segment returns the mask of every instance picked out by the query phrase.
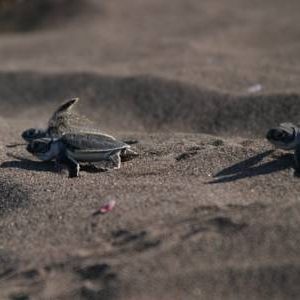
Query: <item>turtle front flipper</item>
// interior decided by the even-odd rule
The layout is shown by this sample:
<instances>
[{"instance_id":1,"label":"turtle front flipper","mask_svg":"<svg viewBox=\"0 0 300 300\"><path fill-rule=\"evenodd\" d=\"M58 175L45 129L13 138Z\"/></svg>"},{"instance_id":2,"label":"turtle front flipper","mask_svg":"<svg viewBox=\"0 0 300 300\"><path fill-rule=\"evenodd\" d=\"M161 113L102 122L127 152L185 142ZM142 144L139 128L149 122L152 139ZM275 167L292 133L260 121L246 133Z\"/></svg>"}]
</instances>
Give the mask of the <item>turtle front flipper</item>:
<instances>
[{"instance_id":1,"label":"turtle front flipper","mask_svg":"<svg viewBox=\"0 0 300 300\"><path fill-rule=\"evenodd\" d=\"M294 155L295 167L295 176L300 177L300 145L297 145L295 149Z\"/></svg>"},{"instance_id":2,"label":"turtle front flipper","mask_svg":"<svg viewBox=\"0 0 300 300\"><path fill-rule=\"evenodd\" d=\"M72 108L79 100L79 98L73 98L69 100L64 103L57 108L53 114L52 118L54 118L59 114L64 113L72 109Z\"/></svg>"},{"instance_id":3,"label":"turtle front flipper","mask_svg":"<svg viewBox=\"0 0 300 300\"><path fill-rule=\"evenodd\" d=\"M57 162L63 164L67 166L69 173L69 177L71 178L78 177L79 175L80 168L80 164L75 160L72 157L68 156L64 151L64 153L60 155L57 159Z\"/></svg>"},{"instance_id":4,"label":"turtle front flipper","mask_svg":"<svg viewBox=\"0 0 300 300\"><path fill-rule=\"evenodd\" d=\"M51 137L55 137L59 136L60 137L64 133L69 130L70 123L69 125L70 119L72 114L71 111L73 107L79 100L79 98L74 98L70 100L69 100L57 108L51 117L48 122L47 134Z\"/></svg>"}]
</instances>

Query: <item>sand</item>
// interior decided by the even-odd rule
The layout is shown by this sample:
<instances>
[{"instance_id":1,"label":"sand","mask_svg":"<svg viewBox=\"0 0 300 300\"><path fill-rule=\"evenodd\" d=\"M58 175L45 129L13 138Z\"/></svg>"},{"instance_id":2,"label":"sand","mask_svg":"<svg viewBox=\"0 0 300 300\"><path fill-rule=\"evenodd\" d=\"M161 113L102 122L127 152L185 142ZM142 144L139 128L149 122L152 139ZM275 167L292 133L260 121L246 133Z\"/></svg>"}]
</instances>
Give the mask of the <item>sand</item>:
<instances>
[{"instance_id":1,"label":"sand","mask_svg":"<svg viewBox=\"0 0 300 300\"><path fill-rule=\"evenodd\" d=\"M4 31L0 35L0 299L122 299L126 300L217 299L297 299L300 295L300 217L300 181L294 174L293 154L273 149L264 138L268 128L282 121L298 122L300 118L300 69L298 64L300 50L298 18L300 6L299 1L246 1L236 0L216 1L176 0L172 1L104 0L90 2L88 7L70 18L50 18L39 27L24 32ZM141 155L132 161L124 162L120 170L100 173L82 171L79 178L69 179L66 170L58 173L53 162L43 163L36 160L22 147L8 148L10 144L22 142L20 134L24 128L45 126L53 110L64 100L75 96L81 98L76 110L94 121L99 128L121 139L138 139L140 143L132 147ZM105 215L92 215L98 208L111 200L117 201L115 208Z\"/></svg>"}]
</instances>

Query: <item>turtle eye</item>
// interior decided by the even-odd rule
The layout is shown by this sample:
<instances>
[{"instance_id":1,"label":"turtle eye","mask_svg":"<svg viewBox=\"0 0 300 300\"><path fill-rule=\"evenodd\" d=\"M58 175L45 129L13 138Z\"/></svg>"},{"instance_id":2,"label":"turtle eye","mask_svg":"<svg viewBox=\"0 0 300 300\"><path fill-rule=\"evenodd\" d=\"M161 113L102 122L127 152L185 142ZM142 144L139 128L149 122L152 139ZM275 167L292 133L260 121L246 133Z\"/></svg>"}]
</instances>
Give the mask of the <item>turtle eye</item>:
<instances>
[{"instance_id":1,"label":"turtle eye","mask_svg":"<svg viewBox=\"0 0 300 300\"><path fill-rule=\"evenodd\" d=\"M34 129L27 129L29 130L25 130L22 134L22 136L25 140L27 138L31 138L32 137L34 133Z\"/></svg>"},{"instance_id":2,"label":"turtle eye","mask_svg":"<svg viewBox=\"0 0 300 300\"><path fill-rule=\"evenodd\" d=\"M30 129L28 132L29 137L33 138L38 136L39 134L39 130L35 129Z\"/></svg>"},{"instance_id":3,"label":"turtle eye","mask_svg":"<svg viewBox=\"0 0 300 300\"><path fill-rule=\"evenodd\" d=\"M284 138L286 135L287 134L283 131L276 131L274 135L274 138L278 140Z\"/></svg>"},{"instance_id":4,"label":"turtle eye","mask_svg":"<svg viewBox=\"0 0 300 300\"><path fill-rule=\"evenodd\" d=\"M25 130L22 134L22 136L25 140L26 138L29 139L35 139L40 138L44 136L44 134L43 130L34 128L33 128Z\"/></svg>"},{"instance_id":5,"label":"turtle eye","mask_svg":"<svg viewBox=\"0 0 300 300\"><path fill-rule=\"evenodd\" d=\"M26 134L28 137L32 137L33 133L33 130L31 129L27 131Z\"/></svg>"},{"instance_id":6,"label":"turtle eye","mask_svg":"<svg viewBox=\"0 0 300 300\"><path fill-rule=\"evenodd\" d=\"M282 130L280 137L282 138L286 137L287 133L283 131Z\"/></svg>"}]
</instances>

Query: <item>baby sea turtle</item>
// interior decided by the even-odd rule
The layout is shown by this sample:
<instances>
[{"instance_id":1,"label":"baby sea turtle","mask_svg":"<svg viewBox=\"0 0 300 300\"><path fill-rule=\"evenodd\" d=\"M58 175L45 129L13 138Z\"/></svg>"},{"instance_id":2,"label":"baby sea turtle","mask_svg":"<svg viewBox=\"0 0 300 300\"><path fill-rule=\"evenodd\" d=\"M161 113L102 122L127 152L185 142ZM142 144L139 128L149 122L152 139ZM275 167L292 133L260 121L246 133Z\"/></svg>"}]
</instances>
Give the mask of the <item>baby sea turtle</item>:
<instances>
[{"instance_id":1,"label":"baby sea turtle","mask_svg":"<svg viewBox=\"0 0 300 300\"><path fill-rule=\"evenodd\" d=\"M35 139L47 137L60 137L64 133L70 131L75 130L75 127L69 123L74 123L79 121L80 119L81 123L86 120L84 118L70 111L75 103L79 102L79 98L72 98L63 104L55 111L51 117L48 122L48 128L44 129L38 128L30 128L23 131L21 135L24 140L28 143ZM5 145L10 148L27 145L23 143L16 143L14 144Z\"/></svg>"},{"instance_id":2,"label":"baby sea turtle","mask_svg":"<svg viewBox=\"0 0 300 300\"><path fill-rule=\"evenodd\" d=\"M272 128L268 131L266 136L267 140L277 148L285 150L294 150L294 156L296 168L296 172L299 173L300 171L300 129L297 125L290 123L281 123L278 127Z\"/></svg>"},{"instance_id":3,"label":"baby sea turtle","mask_svg":"<svg viewBox=\"0 0 300 300\"><path fill-rule=\"evenodd\" d=\"M53 138L58 139L67 133L79 134L83 135L84 134L90 135L97 136L99 140L111 140L117 141L113 136L103 133L99 129L91 128L84 126L86 123L90 123L89 120L73 112L72 110L74 106L79 100L79 98L73 98L60 105L56 110L51 117L48 122L48 128L45 129L33 128L28 129L22 132L22 137L25 141L29 143L36 139L47 138ZM131 150L124 149L121 154L122 161L126 161L131 159L138 154ZM128 145L139 143L135 140L127 140L122 142Z\"/></svg>"},{"instance_id":4,"label":"baby sea turtle","mask_svg":"<svg viewBox=\"0 0 300 300\"><path fill-rule=\"evenodd\" d=\"M121 160L120 156L122 152L127 151L129 154L131 151L134 157L136 153L130 149L130 145L120 141L108 137L105 139L96 134L67 133L58 138L52 138L46 137L32 140L27 147L27 151L43 161L49 161L54 159L59 163L66 165L69 171L69 177L77 177L79 174L80 166L79 162L90 162L111 161L115 169L119 169L121 164Z\"/></svg>"},{"instance_id":5,"label":"baby sea turtle","mask_svg":"<svg viewBox=\"0 0 300 300\"><path fill-rule=\"evenodd\" d=\"M27 142L31 142L32 140L47 137L59 137L64 133L70 131L71 126L69 121L76 116L78 118L75 113L70 113L73 107L79 100L79 98L72 98L64 103L60 106L55 111L51 117L48 122L48 128L44 129L36 128L31 128L26 130L22 132L22 138Z\"/></svg>"}]
</instances>

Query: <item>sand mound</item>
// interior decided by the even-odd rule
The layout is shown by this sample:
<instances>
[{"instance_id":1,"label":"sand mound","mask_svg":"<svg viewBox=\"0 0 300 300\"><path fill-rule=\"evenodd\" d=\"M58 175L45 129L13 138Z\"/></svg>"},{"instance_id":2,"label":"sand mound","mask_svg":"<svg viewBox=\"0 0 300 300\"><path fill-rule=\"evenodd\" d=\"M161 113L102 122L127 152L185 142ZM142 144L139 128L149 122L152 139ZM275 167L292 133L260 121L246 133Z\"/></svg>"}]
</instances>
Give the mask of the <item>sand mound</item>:
<instances>
[{"instance_id":1,"label":"sand mound","mask_svg":"<svg viewBox=\"0 0 300 300\"><path fill-rule=\"evenodd\" d=\"M113 129L121 127L128 130L165 131L199 132L220 134L247 135L258 135L263 137L268 128L283 121L300 122L300 94L283 94L233 95L217 92L177 81L147 76L125 77L116 77L85 73L79 74L63 74L15 73L1 73L0 75L0 106L2 111L11 116L21 115L28 110L33 110L37 107L49 116L59 103L74 96L82 98L80 105L83 113L96 121L103 127Z\"/></svg>"},{"instance_id":2,"label":"sand mound","mask_svg":"<svg viewBox=\"0 0 300 300\"><path fill-rule=\"evenodd\" d=\"M23 0L19 1L13 0L0 0L0 31L27 31L47 26L48 27L52 27L73 17L79 14L82 14L84 10L88 8L87 1L83 0Z\"/></svg>"}]
</instances>

